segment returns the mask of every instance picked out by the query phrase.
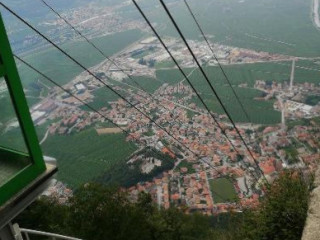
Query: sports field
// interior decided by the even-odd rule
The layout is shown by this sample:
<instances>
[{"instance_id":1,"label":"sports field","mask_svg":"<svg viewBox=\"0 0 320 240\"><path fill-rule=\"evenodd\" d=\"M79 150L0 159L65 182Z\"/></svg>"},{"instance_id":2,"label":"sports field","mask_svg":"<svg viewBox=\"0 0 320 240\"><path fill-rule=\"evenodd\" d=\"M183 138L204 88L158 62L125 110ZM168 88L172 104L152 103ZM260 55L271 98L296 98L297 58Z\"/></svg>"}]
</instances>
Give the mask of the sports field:
<instances>
[{"instance_id":1,"label":"sports field","mask_svg":"<svg viewBox=\"0 0 320 240\"><path fill-rule=\"evenodd\" d=\"M215 203L219 203L234 202L237 200L237 195L233 185L228 179L224 178L220 178L216 179L210 179L209 182L210 188L213 196L213 200Z\"/></svg>"}]
</instances>

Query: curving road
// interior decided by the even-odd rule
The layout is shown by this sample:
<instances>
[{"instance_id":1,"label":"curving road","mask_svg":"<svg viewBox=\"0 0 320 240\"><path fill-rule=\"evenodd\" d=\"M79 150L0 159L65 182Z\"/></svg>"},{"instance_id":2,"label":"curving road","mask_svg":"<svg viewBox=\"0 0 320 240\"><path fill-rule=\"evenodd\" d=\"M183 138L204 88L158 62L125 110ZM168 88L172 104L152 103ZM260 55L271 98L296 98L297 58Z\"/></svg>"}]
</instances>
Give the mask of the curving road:
<instances>
[{"instance_id":1,"label":"curving road","mask_svg":"<svg viewBox=\"0 0 320 240\"><path fill-rule=\"evenodd\" d=\"M313 0L313 9L312 13L314 20L315 25L320 29L320 24L319 9L319 0Z\"/></svg>"},{"instance_id":2,"label":"curving road","mask_svg":"<svg viewBox=\"0 0 320 240\"><path fill-rule=\"evenodd\" d=\"M40 142L39 144L42 145L46 140L49 134L49 129L47 129L47 130L44 137L43 138Z\"/></svg>"}]
</instances>

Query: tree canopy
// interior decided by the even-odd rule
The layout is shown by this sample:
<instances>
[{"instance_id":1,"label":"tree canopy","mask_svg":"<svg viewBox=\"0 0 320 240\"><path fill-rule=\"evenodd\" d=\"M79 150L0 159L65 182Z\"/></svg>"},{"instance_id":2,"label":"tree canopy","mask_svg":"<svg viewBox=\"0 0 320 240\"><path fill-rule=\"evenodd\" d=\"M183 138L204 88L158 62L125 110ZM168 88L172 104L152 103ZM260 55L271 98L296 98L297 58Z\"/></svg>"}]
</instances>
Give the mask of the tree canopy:
<instances>
[{"instance_id":1,"label":"tree canopy","mask_svg":"<svg viewBox=\"0 0 320 240\"><path fill-rule=\"evenodd\" d=\"M68 235L88 240L125 240L129 239L150 240L239 240L262 240L266 239L283 240L287 239L293 240L301 238L302 233L307 213L310 185L304 180L303 176L295 172L285 172L271 186L266 189L266 194L258 208L245 210L241 213L233 212L216 216L206 216L199 214L186 214L180 209L175 208L163 209L154 204L149 194L141 192L137 201L131 201L127 193L116 188L107 187L103 185L95 183L86 184L75 191L74 196L70 198L67 204L60 204L57 199L50 197L42 197L25 210L15 221L22 227Z\"/></svg>"}]
</instances>

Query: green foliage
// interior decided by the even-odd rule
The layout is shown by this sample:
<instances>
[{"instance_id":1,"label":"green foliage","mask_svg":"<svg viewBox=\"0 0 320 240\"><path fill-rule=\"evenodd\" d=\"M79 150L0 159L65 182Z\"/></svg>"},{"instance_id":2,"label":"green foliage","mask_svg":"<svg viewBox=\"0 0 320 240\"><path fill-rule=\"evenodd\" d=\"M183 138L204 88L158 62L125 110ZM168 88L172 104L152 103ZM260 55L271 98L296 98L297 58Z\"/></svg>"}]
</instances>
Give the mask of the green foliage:
<instances>
[{"instance_id":1,"label":"green foliage","mask_svg":"<svg viewBox=\"0 0 320 240\"><path fill-rule=\"evenodd\" d=\"M285 151L287 155L289 164L293 164L299 162L298 156L299 154L296 147L294 146L291 146L283 148Z\"/></svg>"},{"instance_id":2,"label":"green foliage","mask_svg":"<svg viewBox=\"0 0 320 240\"><path fill-rule=\"evenodd\" d=\"M242 223L242 230L236 235L234 239L249 239L247 240L266 239L281 240L285 239L296 240L301 239L301 237L307 215L310 185L303 178L303 177L296 172L284 172L266 191L266 196L261 205L256 211L247 212Z\"/></svg>"},{"instance_id":3,"label":"green foliage","mask_svg":"<svg viewBox=\"0 0 320 240\"><path fill-rule=\"evenodd\" d=\"M44 231L62 233L65 231L61 229L66 229L68 225L69 206L65 205L58 204L57 199L43 196L33 204L29 207L27 209L22 215L17 218L17 220L21 226L28 228L33 228L35 227Z\"/></svg>"},{"instance_id":4,"label":"green foliage","mask_svg":"<svg viewBox=\"0 0 320 240\"><path fill-rule=\"evenodd\" d=\"M86 239L104 240L105 239L125 239L125 236L130 236L131 239L146 239L144 236L146 232L146 226L144 222L143 212L137 210L134 205L129 202L124 193L106 188L100 185L90 184L79 189L75 196L70 200L70 221L69 226L72 233L81 238Z\"/></svg>"},{"instance_id":5,"label":"green foliage","mask_svg":"<svg viewBox=\"0 0 320 240\"><path fill-rule=\"evenodd\" d=\"M155 166L153 170L149 174L142 173L140 168L141 164L139 161L132 164L127 164L125 161L121 163L116 165L108 171L104 173L96 180L105 184L116 184L121 186L128 187L132 186L140 182L144 182L149 181L156 177L162 173L171 169L174 167L174 160L168 155L158 151L155 149L151 150L149 147L143 149L135 154L135 156L141 155L145 158L153 157L162 161L161 166Z\"/></svg>"},{"instance_id":6,"label":"green foliage","mask_svg":"<svg viewBox=\"0 0 320 240\"><path fill-rule=\"evenodd\" d=\"M20 226L68 235L84 239L105 240L125 240L129 239L146 240L152 239L157 240L192 240L209 239L210 231L208 217L196 214L192 215L185 215L179 209L160 210L153 204L150 195L141 193L137 202L133 203L129 201L127 195L123 192L97 184L86 184L80 188L70 200L67 205L61 205L54 199L41 198L37 201L16 219Z\"/></svg>"},{"instance_id":7,"label":"green foliage","mask_svg":"<svg viewBox=\"0 0 320 240\"><path fill-rule=\"evenodd\" d=\"M320 96L316 95L310 95L312 96L308 96L305 101L305 103L313 106L317 105L320 101Z\"/></svg>"},{"instance_id":8,"label":"green foliage","mask_svg":"<svg viewBox=\"0 0 320 240\"><path fill-rule=\"evenodd\" d=\"M191 163L185 160L181 161L179 165L176 167L175 171L180 171L182 167L183 168L184 167L188 169L187 175L188 174L196 173L195 172L195 170L192 165L194 164L192 163Z\"/></svg>"},{"instance_id":9,"label":"green foliage","mask_svg":"<svg viewBox=\"0 0 320 240\"><path fill-rule=\"evenodd\" d=\"M152 129L147 130L149 131L143 133L144 136L151 136L155 135L155 134Z\"/></svg>"},{"instance_id":10,"label":"green foliage","mask_svg":"<svg viewBox=\"0 0 320 240\"><path fill-rule=\"evenodd\" d=\"M160 209L152 203L151 195L141 192L136 202L131 202L125 192L98 184L91 183L80 187L66 205L60 205L55 199L43 197L26 209L16 220L22 227L64 234L84 239L105 240L139 239L154 240L263 240L267 239L278 240L297 240L301 238L303 228L307 213L310 186L299 174L291 172L284 172L271 186L266 188L266 196L256 210L246 210L240 214L232 212L210 217L198 214L185 214L176 208Z\"/></svg>"}]
</instances>

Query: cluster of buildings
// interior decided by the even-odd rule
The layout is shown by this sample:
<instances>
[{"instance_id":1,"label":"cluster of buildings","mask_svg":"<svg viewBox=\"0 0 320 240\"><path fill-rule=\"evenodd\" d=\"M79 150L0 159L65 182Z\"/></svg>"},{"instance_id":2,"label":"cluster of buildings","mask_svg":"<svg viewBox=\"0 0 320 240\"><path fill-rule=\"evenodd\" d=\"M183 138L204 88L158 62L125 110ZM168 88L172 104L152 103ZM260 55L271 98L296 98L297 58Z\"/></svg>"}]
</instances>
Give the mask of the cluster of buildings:
<instances>
[{"instance_id":1,"label":"cluster of buildings","mask_svg":"<svg viewBox=\"0 0 320 240\"><path fill-rule=\"evenodd\" d=\"M51 99L45 99L47 100L43 101L39 104L33 107L31 111L31 116L33 121L35 125L40 125L46 122L49 116L54 110L58 108L58 105Z\"/></svg>"},{"instance_id":2,"label":"cluster of buildings","mask_svg":"<svg viewBox=\"0 0 320 240\"><path fill-rule=\"evenodd\" d=\"M156 203L161 207L168 208L172 206L184 207L190 212L197 211L209 215L232 210L240 211L244 208L257 205L263 192L260 188L264 178L257 168L257 164L268 181L273 181L284 168L298 168L307 173L313 171L319 158L319 123L311 122L309 126L296 126L289 129L278 126L259 128L252 128L249 132L239 128L241 134L246 141L250 143L250 149L257 163L246 150L236 131L224 119L224 115L214 114L220 122L221 128L217 127L213 119L200 107L190 101L194 96L192 89L182 81L174 85L164 84L156 90L153 98L142 92L137 93L126 85L116 84L114 81L122 81L124 77L110 62L105 61L91 69L104 81L124 96L132 104L153 119L152 121L121 99L106 101L104 107L98 107L100 114L84 109L81 102L66 93L54 88L46 99L32 109L33 120L39 125L50 119L55 121L49 128L49 134L69 134L75 131L81 131L89 127L96 127L107 120L104 116L126 129L130 133L125 140L135 142L139 150L151 145L174 160L174 168L157 176L152 181L138 183L127 190L133 200L138 198L139 192L144 191L150 193ZM256 81L254 87L264 92L262 99L281 98L286 106L285 116L292 119L303 118L312 118L319 115L319 106L309 106L297 100L312 92L320 91L319 87L311 84L295 84L291 87L286 83ZM155 76L155 68L141 63L135 56L142 56L147 61L165 62L171 59L155 38L149 38L133 45L118 54L117 62L131 74ZM281 60L288 57L215 44L213 47L222 63L237 63L257 61ZM95 100L95 90L105 86L86 73L82 73L64 87L83 102L90 103ZM175 39L166 39L175 56L184 68L196 66L185 47ZM229 187L239 201L228 199L218 201L217 192L210 182L220 178L232 179ZM216 64L209 54L210 50L204 43L193 41L189 42L202 63ZM148 174L156 167L161 166L161 159L151 157L144 160L140 170L142 174ZM64 191L60 184L52 189L52 193ZM102 134L115 133L106 128L98 131ZM283 104L275 103L275 109L283 110ZM129 159L128 164L140 159L135 159ZM232 144L226 139L223 132L228 136ZM82 24L96 21L94 19ZM109 80L106 74L114 80Z\"/></svg>"},{"instance_id":3,"label":"cluster of buildings","mask_svg":"<svg viewBox=\"0 0 320 240\"><path fill-rule=\"evenodd\" d=\"M179 144L162 129L158 127L145 116L128 105L125 101L120 99L108 102L108 106L99 110L101 114L124 126L131 134L127 136L127 141L134 141L141 150L146 146L152 146L175 159L175 167L171 171L165 172L148 182L142 182L128 189L129 194L133 200L137 198L140 191L149 192L158 206L167 208L173 206L186 207L190 212L197 211L207 214L215 214L233 209L241 211L245 207L256 205L261 194L260 184L263 180L262 176L257 169L253 160L246 151L237 135L236 131L221 121L222 130L216 127L211 117L198 107L189 103L192 92L189 87L181 83L173 86L164 85L157 90L157 98L151 99L147 95L143 97L127 90L117 87L119 91L128 93L127 99L142 111L152 115L155 122L162 126L184 145ZM273 126L267 127L262 130L253 130L250 134L240 128L241 133L247 142L251 142L251 150L254 156L259 162L258 164L268 181L273 181L284 168L299 168L307 172L313 171L319 158L317 136L319 139L319 128L312 124L307 127L298 126L286 131L279 126ZM65 98L59 98L63 104L54 103L53 117L60 120L50 126L50 134L69 134L72 130L80 131L87 126L94 126L106 120L102 116L96 113L82 110L77 105L64 103ZM227 176L232 176L232 189L236 194L239 201L226 200L225 202L216 201L215 190L210 186L210 181ZM156 167L161 166L161 159L150 158L145 160L141 166L141 174L148 174ZM96 86L89 90L90 80L84 83L74 82L68 86L76 94L82 95L84 90L90 92L101 86ZM34 108L38 111L43 110L43 106L50 107L51 100ZM229 137L237 150L236 152L223 135L222 129ZM287 148L298 142L300 143L296 153ZM178 103L170 100L174 100L176 94L183 94ZM196 113L191 116L187 116L190 109ZM259 86L261 89L262 83L258 81ZM296 161L290 161L294 157ZM187 163L188 167L181 163ZM135 160L130 159L128 163Z\"/></svg>"},{"instance_id":4,"label":"cluster of buildings","mask_svg":"<svg viewBox=\"0 0 320 240\"><path fill-rule=\"evenodd\" d=\"M52 180L50 185L45 192L42 193L43 196L49 196L54 198L57 199L58 203L63 204L67 203L68 199L73 196L73 191L64 184L61 182L54 179Z\"/></svg>"},{"instance_id":5,"label":"cluster of buildings","mask_svg":"<svg viewBox=\"0 0 320 240\"><path fill-rule=\"evenodd\" d=\"M97 3L92 3L66 10L61 15L67 19L75 28L79 30L90 39L134 29L144 29L144 25L142 21L131 19L122 14L122 9L127 7L130 3L128 1L122 2L117 3L117 4L110 6ZM50 16L49 16L42 22L38 24L42 27L46 27L47 29L46 35L50 36L55 39L56 42L61 44L74 39L75 41L82 40L80 36L76 33L71 31L68 25L62 19ZM42 46L43 47L46 43L41 37L35 34L29 34L24 39L21 45L26 49Z\"/></svg>"},{"instance_id":6,"label":"cluster of buildings","mask_svg":"<svg viewBox=\"0 0 320 240\"><path fill-rule=\"evenodd\" d=\"M265 96L260 98L262 100L268 100L272 98L276 98L279 100L274 103L274 108L280 111L283 111L284 117L287 119L292 119L292 120L304 118L311 118L316 117L320 115L320 104L311 105L307 104L307 100L309 96L319 96L320 89L320 85L316 85L315 83L298 83L290 84L287 82L280 83L275 81L271 81L257 80L254 85L255 88L265 93Z\"/></svg>"},{"instance_id":7,"label":"cluster of buildings","mask_svg":"<svg viewBox=\"0 0 320 240\"><path fill-rule=\"evenodd\" d=\"M165 69L168 68L172 68L174 65L170 56L162 46L156 37L150 37L132 45L118 55L117 61L126 69L131 69L131 74L136 75L155 76L156 69L161 68ZM218 44L212 44L211 46L220 64L236 64L257 62L276 61L291 60L292 58L284 55L272 54L265 52L258 52L253 50L234 47ZM178 39L165 37L164 41L167 46L174 57L179 63L181 67L186 68L196 67L196 64L186 46ZM190 40L188 42L194 53L201 64L206 64L210 66L217 66L218 62L213 56L210 49L205 42ZM147 64L152 62L154 64Z\"/></svg>"},{"instance_id":8,"label":"cluster of buildings","mask_svg":"<svg viewBox=\"0 0 320 240\"><path fill-rule=\"evenodd\" d=\"M177 163L174 170L165 173L153 179L153 181L141 183L128 189L131 195L137 198L139 191L145 191L150 193L153 197L154 201L163 207L177 206L190 212L195 211L210 215L219 213L231 210L240 211L248 207L253 207L259 205L259 198L263 192L259 190L259 186L263 181L262 175L258 175L258 181L252 176L258 173L253 169L254 165L250 159L244 160L250 165L246 166L242 165L240 161L235 164L228 161L227 164L221 164L216 150L210 163L216 166L222 176L233 176L235 180L233 182L233 187L239 201L235 201L215 202L217 196L214 189L210 186L209 181L222 177L213 169L204 163L194 162L189 162L193 172L189 172L187 167L180 167ZM298 169L305 174L309 175L315 171L318 165L320 157L319 146L320 133L319 122L311 121L310 126L302 126L298 125L287 131L283 131L281 127L267 127L262 131L257 131L253 134L256 144L255 157L259 162L259 166L264 175L269 182L274 181L282 170L287 169ZM296 149L296 155L291 155L291 151ZM293 162L291 158L295 158ZM251 173L248 169L252 169Z\"/></svg>"}]
</instances>

